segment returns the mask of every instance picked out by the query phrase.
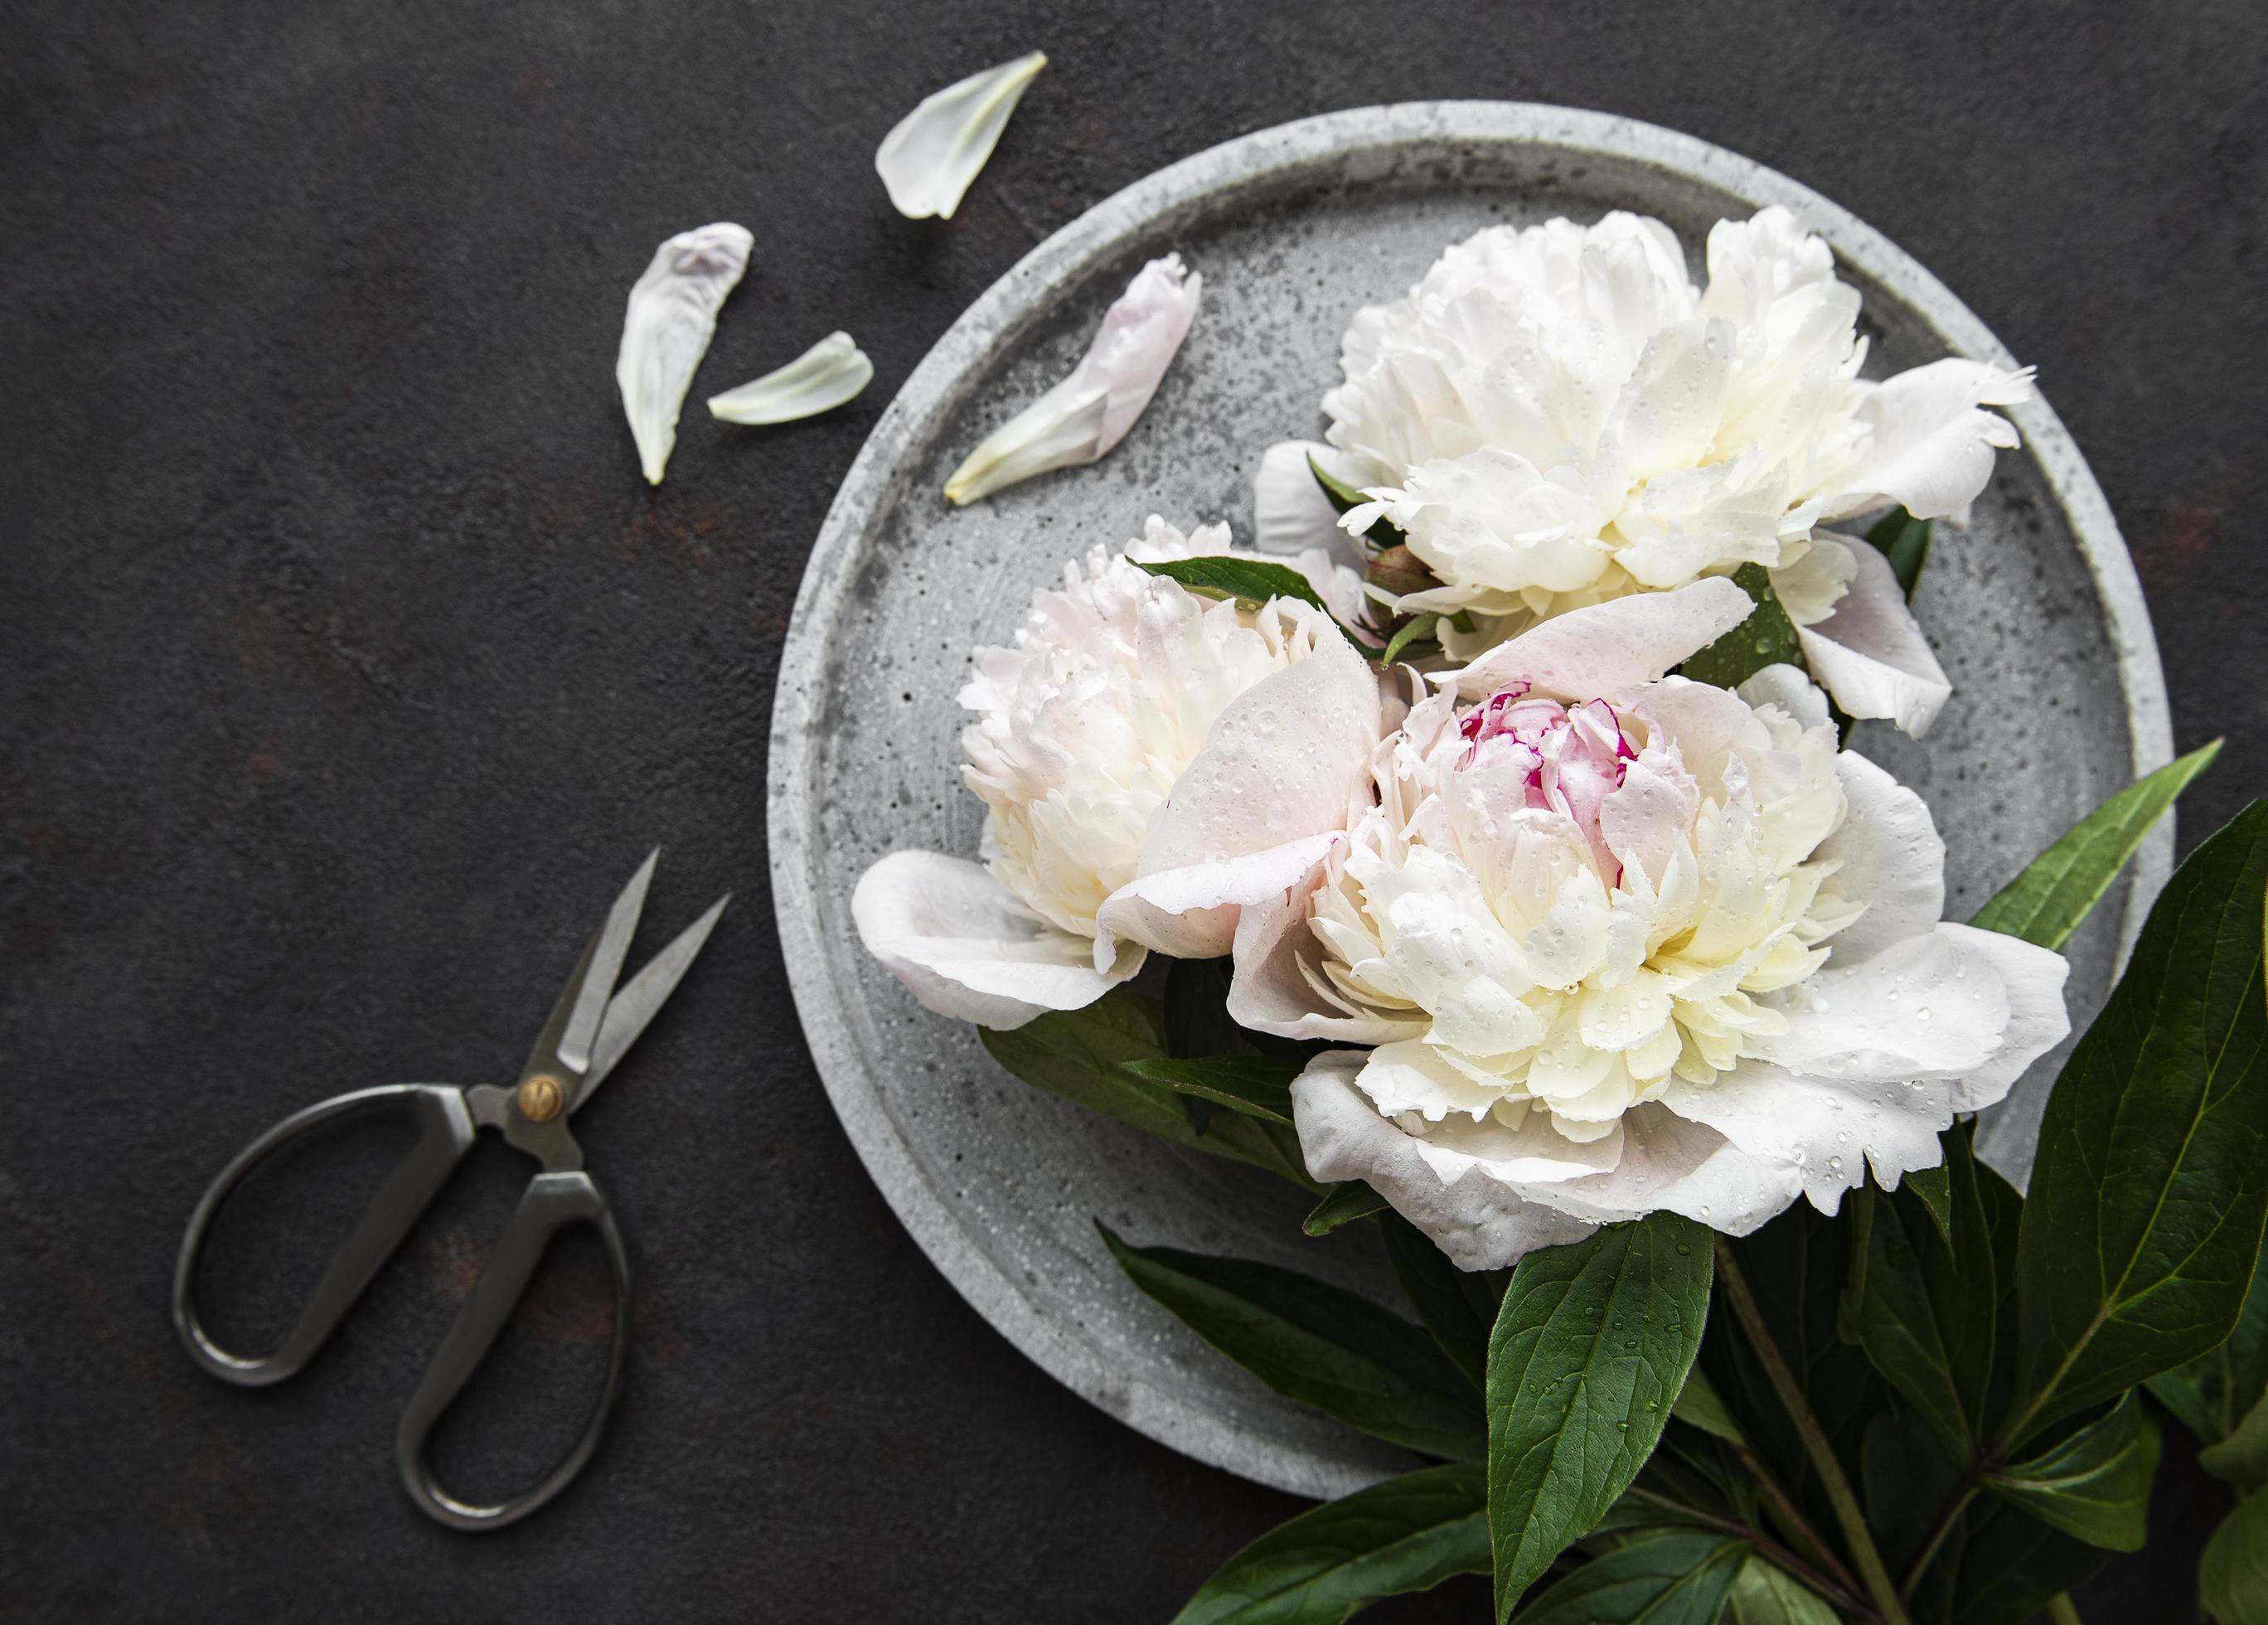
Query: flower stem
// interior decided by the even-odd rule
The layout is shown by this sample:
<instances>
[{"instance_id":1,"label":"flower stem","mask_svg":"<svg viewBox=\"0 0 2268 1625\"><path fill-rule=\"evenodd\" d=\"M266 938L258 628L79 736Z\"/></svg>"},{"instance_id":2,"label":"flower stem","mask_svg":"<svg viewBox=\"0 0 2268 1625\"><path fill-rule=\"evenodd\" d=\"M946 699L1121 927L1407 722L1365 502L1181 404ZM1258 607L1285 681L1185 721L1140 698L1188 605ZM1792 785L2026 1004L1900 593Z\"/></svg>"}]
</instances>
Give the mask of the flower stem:
<instances>
[{"instance_id":1,"label":"flower stem","mask_svg":"<svg viewBox=\"0 0 2268 1625\"><path fill-rule=\"evenodd\" d=\"M1674 1511L1692 1523L1746 1541L1764 1559L1800 1582L1840 1611L1872 1621L1875 1613L1847 1576L1824 1573L1796 1553L1779 1544L1764 1531L1735 1518L1721 1518L1688 1505L1668 1496L1634 1485L1627 1493L1632 1496Z\"/></svg>"},{"instance_id":2,"label":"flower stem","mask_svg":"<svg viewBox=\"0 0 2268 1625\"><path fill-rule=\"evenodd\" d=\"M1922 1544L1900 1589L1902 1597L1911 1598L1932 1562L1955 1526L1959 1517L1978 1491L1973 1474L1966 1478L1940 1512Z\"/></svg>"},{"instance_id":3,"label":"flower stem","mask_svg":"<svg viewBox=\"0 0 2268 1625\"><path fill-rule=\"evenodd\" d=\"M1884 1625L1911 1625L1866 1523L1857 1498L1803 1392L1772 1339L1729 1245L1720 1237L1717 1247L1717 1278L1802 1443L1840 1526L1860 1578Z\"/></svg>"},{"instance_id":4,"label":"flower stem","mask_svg":"<svg viewBox=\"0 0 2268 1625\"><path fill-rule=\"evenodd\" d=\"M1737 1449L1737 1457L1786 1525L1821 1563L1846 1593L1855 1596L1860 1590L1859 1583L1827 1542L1814 1530L1791 1496L1752 1451L1743 1446Z\"/></svg>"},{"instance_id":5,"label":"flower stem","mask_svg":"<svg viewBox=\"0 0 2268 1625\"><path fill-rule=\"evenodd\" d=\"M2051 1600L2044 1612L2051 1625L2083 1625L2080 1617L2069 1594L2062 1592Z\"/></svg>"}]
</instances>

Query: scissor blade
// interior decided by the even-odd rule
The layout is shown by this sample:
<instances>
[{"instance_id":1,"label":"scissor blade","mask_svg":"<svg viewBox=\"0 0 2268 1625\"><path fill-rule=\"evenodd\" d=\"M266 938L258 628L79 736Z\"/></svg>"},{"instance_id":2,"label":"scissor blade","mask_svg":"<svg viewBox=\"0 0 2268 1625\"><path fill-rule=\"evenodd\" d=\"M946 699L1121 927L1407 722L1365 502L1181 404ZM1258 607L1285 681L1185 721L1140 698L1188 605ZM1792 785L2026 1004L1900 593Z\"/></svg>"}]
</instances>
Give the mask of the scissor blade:
<instances>
[{"instance_id":1,"label":"scissor blade","mask_svg":"<svg viewBox=\"0 0 2268 1625\"><path fill-rule=\"evenodd\" d=\"M728 892L647 964L609 1003L593 1050L592 1058L571 1110L583 1105L667 1001L703 945L732 896Z\"/></svg>"},{"instance_id":2,"label":"scissor blade","mask_svg":"<svg viewBox=\"0 0 2268 1625\"><path fill-rule=\"evenodd\" d=\"M578 1074L588 1071L593 1045L628 952L658 861L659 847L645 859L615 902L581 971L571 1013L558 1041L557 1054L561 1062Z\"/></svg>"}]
</instances>

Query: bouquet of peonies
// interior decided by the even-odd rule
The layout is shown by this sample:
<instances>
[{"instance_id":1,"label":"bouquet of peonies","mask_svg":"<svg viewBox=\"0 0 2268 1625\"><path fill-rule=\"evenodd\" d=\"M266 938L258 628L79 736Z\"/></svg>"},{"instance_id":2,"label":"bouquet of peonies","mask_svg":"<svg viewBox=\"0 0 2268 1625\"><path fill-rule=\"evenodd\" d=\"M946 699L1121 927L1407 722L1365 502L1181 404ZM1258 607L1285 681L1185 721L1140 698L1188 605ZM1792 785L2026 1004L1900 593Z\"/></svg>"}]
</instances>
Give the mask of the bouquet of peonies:
<instances>
[{"instance_id":1,"label":"bouquet of peonies","mask_svg":"<svg viewBox=\"0 0 2268 1625\"><path fill-rule=\"evenodd\" d=\"M929 1008L981 1024L991 1053L1020 1078L1188 1147L1248 1162L1314 1190L1310 1233L1376 1225L1417 1321L1292 1271L1104 1239L1136 1283L1276 1390L1436 1460L1288 1523L1234 1557L1189 1606L1184 1621L1336 1621L1371 1598L1492 1571L1499 1621L2020 1621L2142 1538L2162 1407L2215 1446L2206 1459L2243 1491L2268 1482L2268 1289L2247 1297L2268 1212L2268 1012L2260 969L2268 811L2259 803L2196 852L2159 900L2121 983L2053 1091L2028 1198L1974 1153L1972 1121L2068 1032L2061 947L2212 748L2152 774L2088 817L1966 924L1945 920L1944 842L1924 801L1845 742L1860 718L1924 735L1951 691L1907 604L1937 520L1961 521L2015 432L1992 408L2026 399L2029 374L1958 358L1867 380L1858 299L1820 240L1777 208L1712 231L1700 287L1667 227L1633 216L1481 231L1346 331L1326 442L1270 448L1255 482L1256 550L1156 518L1116 551L1100 543L1035 597L1012 646L978 650L965 691L967 779L989 810L980 857L895 852L860 880L853 912L865 943ZM1079 372L989 439L950 489L956 501L1108 449L1138 416L1195 313L1198 285L1173 258L1138 277ZM2227 1621L2268 1619L2268 1492L2242 1502L2205 1559L2207 1603Z\"/></svg>"}]
</instances>

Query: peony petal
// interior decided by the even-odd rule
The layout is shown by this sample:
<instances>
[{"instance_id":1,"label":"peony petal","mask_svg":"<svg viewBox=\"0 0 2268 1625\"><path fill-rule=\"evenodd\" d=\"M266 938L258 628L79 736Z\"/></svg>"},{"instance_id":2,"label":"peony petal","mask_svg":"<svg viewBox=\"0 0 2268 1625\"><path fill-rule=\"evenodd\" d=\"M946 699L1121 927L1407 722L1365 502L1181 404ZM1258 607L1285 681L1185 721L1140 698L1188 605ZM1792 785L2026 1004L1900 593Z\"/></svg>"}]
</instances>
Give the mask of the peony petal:
<instances>
[{"instance_id":1,"label":"peony petal","mask_svg":"<svg viewBox=\"0 0 2268 1625\"><path fill-rule=\"evenodd\" d=\"M887 135L877 151L875 166L898 211L909 218L951 218L968 188L989 159L1026 88L1048 62L1044 53L1035 52L976 74L926 98Z\"/></svg>"},{"instance_id":2,"label":"peony petal","mask_svg":"<svg viewBox=\"0 0 2268 1625\"><path fill-rule=\"evenodd\" d=\"M1351 563L1355 562L1350 539L1338 525L1338 513L1314 477L1309 458L1336 476L1349 466L1344 454L1318 441L1285 441L1270 447L1263 455L1253 482L1256 545L1262 552L1285 557L1319 547Z\"/></svg>"},{"instance_id":3,"label":"peony petal","mask_svg":"<svg viewBox=\"0 0 2268 1625\"><path fill-rule=\"evenodd\" d=\"M1524 1200L1514 1191L1476 1171L1447 1182L1425 1158L1423 1143L1380 1115L1354 1082L1370 1059L1361 1052L1336 1051L1317 1055L1292 1086L1293 1116L1310 1175L1322 1181L1365 1179L1404 1217L1434 1240L1461 1269L1477 1270L1506 1267L1530 1251L1580 1240L1595 1227Z\"/></svg>"},{"instance_id":4,"label":"peony petal","mask_svg":"<svg viewBox=\"0 0 2268 1625\"><path fill-rule=\"evenodd\" d=\"M1314 991L1324 954L1309 924L1308 899L1320 877L1320 868L1300 879L1286 894L1242 907L1233 940L1234 971L1226 1007L1232 1018L1245 1027L1285 1038L1375 1045L1423 1033L1431 1023L1424 1012L1412 1010L1405 1019L1350 1015L1328 1003Z\"/></svg>"},{"instance_id":5,"label":"peony petal","mask_svg":"<svg viewBox=\"0 0 2268 1625\"><path fill-rule=\"evenodd\" d=\"M1843 1193L1862 1181L1870 1162L1883 1185L1894 1187L1907 1172L1937 1166L1943 1154L1937 1136L1953 1122L1952 1085L1946 1078L1864 1084L1795 1074L1764 1062L1746 1058L1705 1086L1673 1079L1659 1103L1677 1115L1714 1129L1759 1164L1792 1171L1802 1191L1822 1213L1836 1213Z\"/></svg>"},{"instance_id":6,"label":"peony petal","mask_svg":"<svg viewBox=\"0 0 2268 1625\"><path fill-rule=\"evenodd\" d=\"M1588 699L1655 678L1745 621L1756 606L1746 592L1728 578L1712 576L1670 592L1638 594L1566 612L1505 643L1458 672L1443 676L1464 699L1479 698L1514 681L1526 681L1539 695L1565 699Z\"/></svg>"},{"instance_id":7,"label":"peony petal","mask_svg":"<svg viewBox=\"0 0 2268 1625\"><path fill-rule=\"evenodd\" d=\"M1250 854L1145 874L1113 893L1098 912L1093 955L1098 964L1116 957L1123 939L1179 958L1214 958L1231 952L1241 907L1282 895L1322 861L1344 837L1336 831L1305 837Z\"/></svg>"},{"instance_id":8,"label":"peony petal","mask_svg":"<svg viewBox=\"0 0 2268 1625\"><path fill-rule=\"evenodd\" d=\"M1624 1115L1620 1156L1612 1169L1581 1178L1521 1187L1528 1199L1579 1219L1602 1224L1635 1219L1656 1210L1671 1210L1734 1237L1749 1234L1784 1210L1803 1190L1793 1157L1773 1151L1760 1155L1738 1146L1708 1126L1679 1116L1659 1102L1646 1102Z\"/></svg>"},{"instance_id":9,"label":"peony petal","mask_svg":"<svg viewBox=\"0 0 2268 1625\"><path fill-rule=\"evenodd\" d=\"M1150 402L1189 329L1201 297L1202 277L1187 272L1178 253L1147 263L1108 310L1088 351L1070 375L987 437L957 469L944 488L950 501L961 506L1044 472L1099 460L1121 440Z\"/></svg>"},{"instance_id":10,"label":"peony petal","mask_svg":"<svg viewBox=\"0 0 2268 1625\"><path fill-rule=\"evenodd\" d=\"M1889 560L1874 546L1861 543L1849 546L1858 565L1847 592L1826 619L1798 631L1805 657L1815 676L1845 713L1855 718L1889 718L1912 737L1921 738L1951 695L1951 686L1912 614Z\"/></svg>"},{"instance_id":11,"label":"peony petal","mask_svg":"<svg viewBox=\"0 0 2268 1625\"><path fill-rule=\"evenodd\" d=\"M674 446L681 403L712 336L719 307L743 276L753 243L752 233L738 225L720 222L674 236L662 244L630 294L617 364L617 383L648 483L659 484Z\"/></svg>"},{"instance_id":12,"label":"peony petal","mask_svg":"<svg viewBox=\"0 0 2268 1625\"><path fill-rule=\"evenodd\" d=\"M1866 908L1858 920L1822 941L1832 951L1830 966L1845 971L1904 942L1935 931L1944 910L1944 846L1926 801L1865 757L1846 750L1837 757L1836 769L1847 806L1844 821L1815 851L1814 859L1837 866L1825 886Z\"/></svg>"},{"instance_id":13,"label":"peony petal","mask_svg":"<svg viewBox=\"0 0 2268 1625\"><path fill-rule=\"evenodd\" d=\"M846 332L837 331L819 342L794 361L762 377L708 399L708 410L716 418L743 425L770 425L801 419L828 410L853 400L873 379L873 365Z\"/></svg>"},{"instance_id":14,"label":"peony petal","mask_svg":"<svg viewBox=\"0 0 2268 1625\"><path fill-rule=\"evenodd\" d=\"M1741 698L1753 707L1776 705L1806 729L1826 725L1831 720L1826 697L1802 668L1787 663L1775 663L1755 673L1738 685L1736 691Z\"/></svg>"},{"instance_id":15,"label":"peony petal","mask_svg":"<svg viewBox=\"0 0 2268 1625\"><path fill-rule=\"evenodd\" d=\"M1996 1051L1987 1061L1954 1080L1952 1105L1958 1112L1973 1112L2000 1102L2013 1084L2036 1060L2066 1038L2072 1028L2063 993L2071 966L2062 955L2017 938L1949 922L1938 927L1965 951L1987 960L1999 977L2011 1012Z\"/></svg>"},{"instance_id":16,"label":"peony petal","mask_svg":"<svg viewBox=\"0 0 2268 1625\"><path fill-rule=\"evenodd\" d=\"M1047 1011L1081 1008L1138 971L1145 955L1130 944L1108 972L1095 970L1088 941L1048 924L1027 908L981 865L928 852L902 851L886 855L862 875L851 901L854 922L866 949L891 969L922 1003L936 1012L994 1028L1015 1028Z\"/></svg>"},{"instance_id":17,"label":"peony petal","mask_svg":"<svg viewBox=\"0 0 2268 1625\"><path fill-rule=\"evenodd\" d=\"M1845 491L1828 502L1822 517L1835 521L1890 504L1901 505L1918 518L1941 518L1963 508L1979 494L1991 476L1997 451L2020 444L2013 425L1982 406L2018 404L2033 397L2031 368L2015 371L1963 358L1946 358L1899 374L1878 385L1860 410L1860 421L1873 432L1870 441L1845 480Z\"/></svg>"},{"instance_id":18,"label":"peony petal","mask_svg":"<svg viewBox=\"0 0 2268 1625\"><path fill-rule=\"evenodd\" d=\"M1855 967L1839 968L1836 960L1800 986L1759 998L1785 1019L1785 1031L1749 1033L1748 1051L1763 1062L1852 1086L1923 1078L1950 1079L1979 1072L2000 1050L2012 1017L2012 1002L1996 951L1977 940L1985 934L1941 924L1933 931L1892 944Z\"/></svg>"}]
</instances>

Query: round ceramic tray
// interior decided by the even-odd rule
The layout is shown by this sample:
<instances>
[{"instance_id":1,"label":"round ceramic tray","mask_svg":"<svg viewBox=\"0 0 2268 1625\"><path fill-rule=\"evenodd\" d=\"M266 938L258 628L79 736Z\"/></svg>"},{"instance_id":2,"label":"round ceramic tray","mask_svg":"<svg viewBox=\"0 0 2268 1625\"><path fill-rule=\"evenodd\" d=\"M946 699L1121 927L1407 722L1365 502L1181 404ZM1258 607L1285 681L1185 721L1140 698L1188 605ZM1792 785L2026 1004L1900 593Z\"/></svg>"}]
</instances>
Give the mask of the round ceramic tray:
<instances>
[{"instance_id":1,"label":"round ceramic tray","mask_svg":"<svg viewBox=\"0 0 2268 1625\"><path fill-rule=\"evenodd\" d=\"M994 1067L968 1028L926 1013L862 951L850 920L851 888L868 862L904 846L974 854L982 810L960 781L958 692L972 644L1007 641L1036 587L1094 543L1123 543L1152 511L1184 525L1222 517L1248 535L1251 470L1270 442L1317 434L1342 329L1356 307L1403 292L1441 247L1485 224L1631 209L1662 218L1684 239L1693 267L1711 223L1782 203L1824 234L1864 300L1874 370L1895 371L1947 354L2007 358L1987 329L1925 270L1852 215L1776 173L1695 139L1618 118L1529 104L1432 103L1346 111L1252 135L1182 161L1109 199L1034 250L955 323L901 390L845 479L811 556L782 661L770 750L770 849L777 917L804 1031L843 1126L900 1219L957 1289L1020 1350L1080 1394L1162 1443L1229 1470L1300 1494L1336 1496L1406 1464L1399 1453L1278 1398L1207 1348L1121 1278L1095 1237L1096 1217L1131 1239L1275 1260L1385 1295L1391 1285L1365 1225L1314 1241L1300 1233L1300 1193L1260 1172L1171 1148L1027 1089ZM2053 412L2038 400L2014 410L2025 447L2007 454L1968 531L1940 540L1917 605L1957 691L1924 748L1873 724L1853 742L1927 797L1949 842L1949 914L1962 918L2084 810L2170 753L2163 680L2133 569L2098 488ZM953 512L939 495L946 475L988 430L1066 372L1136 267L1177 248L1205 282L1196 325L1145 417L1110 457ZM2073 1018L2090 1018L2171 857L2164 828L2073 948ZM1987 1142L2003 1167L2027 1168L2053 1056L1988 1120Z\"/></svg>"}]
</instances>

